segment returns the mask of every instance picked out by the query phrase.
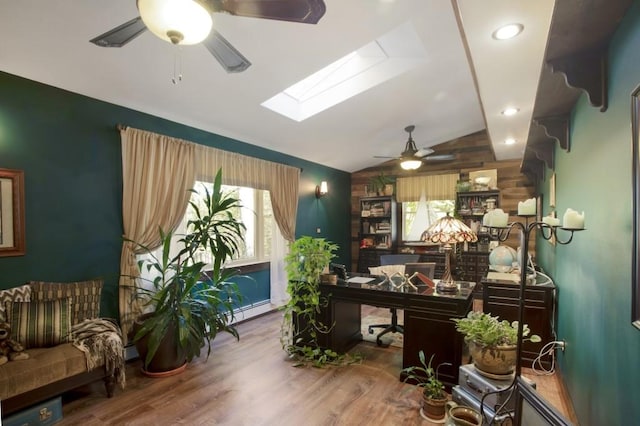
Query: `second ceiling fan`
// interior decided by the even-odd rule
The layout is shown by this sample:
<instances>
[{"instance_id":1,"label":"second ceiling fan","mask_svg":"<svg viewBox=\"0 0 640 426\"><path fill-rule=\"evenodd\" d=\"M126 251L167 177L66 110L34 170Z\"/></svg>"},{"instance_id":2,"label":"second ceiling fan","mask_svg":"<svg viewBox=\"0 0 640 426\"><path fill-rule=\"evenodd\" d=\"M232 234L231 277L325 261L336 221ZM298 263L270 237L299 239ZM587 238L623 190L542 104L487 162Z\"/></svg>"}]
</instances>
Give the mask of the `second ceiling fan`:
<instances>
[{"instance_id":1,"label":"second ceiling fan","mask_svg":"<svg viewBox=\"0 0 640 426\"><path fill-rule=\"evenodd\" d=\"M426 148L417 149L414 141L412 137L412 133L415 129L415 125L408 125L404 130L409 133L409 136L404 149L399 157L374 156L374 158L395 158L400 160L400 166L406 170L413 170L417 169L421 166L423 161L450 161L457 158L454 154L434 154L434 149Z\"/></svg>"},{"instance_id":2,"label":"second ceiling fan","mask_svg":"<svg viewBox=\"0 0 640 426\"><path fill-rule=\"evenodd\" d=\"M316 24L325 13L326 7L323 0L137 0L136 3L141 16L126 22L90 40L93 43L101 47L122 47L148 29L161 38L174 44L196 44L202 42L228 73L241 72L247 69L252 63L219 33L212 28L211 13L225 13L238 16L277 20L301 23ZM175 18L182 18L180 23L174 23ZM186 16L186 12L193 12L193 15ZM196 31L192 37L190 31Z\"/></svg>"}]
</instances>

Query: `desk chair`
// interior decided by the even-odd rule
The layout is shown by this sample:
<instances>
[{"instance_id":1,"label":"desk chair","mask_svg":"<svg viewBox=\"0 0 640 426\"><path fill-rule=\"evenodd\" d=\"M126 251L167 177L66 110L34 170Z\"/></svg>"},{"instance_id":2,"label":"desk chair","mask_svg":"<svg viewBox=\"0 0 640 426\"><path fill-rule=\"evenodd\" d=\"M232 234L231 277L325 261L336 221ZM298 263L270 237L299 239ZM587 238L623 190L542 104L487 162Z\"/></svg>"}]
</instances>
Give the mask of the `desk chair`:
<instances>
[{"instance_id":1,"label":"desk chair","mask_svg":"<svg viewBox=\"0 0 640 426\"><path fill-rule=\"evenodd\" d=\"M369 333L373 334L373 328L385 328L376 337L377 346L382 346L381 336L391 332L396 332L403 333L403 326L398 324L396 307L390 309L392 317L391 323L370 325L368 328ZM380 256L380 266L391 265L405 265L408 263L414 263L418 262L420 256L412 254L389 254Z\"/></svg>"}]
</instances>

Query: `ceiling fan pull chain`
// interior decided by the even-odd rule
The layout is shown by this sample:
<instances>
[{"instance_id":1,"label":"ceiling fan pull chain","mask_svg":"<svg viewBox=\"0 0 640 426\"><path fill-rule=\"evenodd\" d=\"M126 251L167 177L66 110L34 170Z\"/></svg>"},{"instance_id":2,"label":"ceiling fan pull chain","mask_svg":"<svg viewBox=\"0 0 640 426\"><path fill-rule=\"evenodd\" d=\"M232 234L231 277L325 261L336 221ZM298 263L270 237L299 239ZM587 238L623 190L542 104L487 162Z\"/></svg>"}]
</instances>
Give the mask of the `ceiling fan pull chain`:
<instances>
[{"instance_id":1,"label":"ceiling fan pull chain","mask_svg":"<svg viewBox=\"0 0 640 426\"><path fill-rule=\"evenodd\" d=\"M174 85L182 81L182 68L181 53L181 49L179 45L175 45L174 54L174 66L172 82Z\"/></svg>"}]
</instances>

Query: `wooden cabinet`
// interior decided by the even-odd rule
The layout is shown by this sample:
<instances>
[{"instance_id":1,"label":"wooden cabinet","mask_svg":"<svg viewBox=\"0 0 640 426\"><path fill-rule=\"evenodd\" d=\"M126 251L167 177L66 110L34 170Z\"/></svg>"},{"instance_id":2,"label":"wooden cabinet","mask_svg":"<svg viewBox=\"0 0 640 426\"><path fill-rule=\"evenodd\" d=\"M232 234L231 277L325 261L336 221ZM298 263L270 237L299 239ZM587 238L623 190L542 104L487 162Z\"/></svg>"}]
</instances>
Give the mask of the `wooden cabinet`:
<instances>
[{"instance_id":1,"label":"wooden cabinet","mask_svg":"<svg viewBox=\"0 0 640 426\"><path fill-rule=\"evenodd\" d=\"M434 276L436 278L441 278L444 273L445 269L445 254L442 252L428 252L426 253L421 253L420 255L419 262L432 262L436 264Z\"/></svg>"},{"instance_id":2,"label":"wooden cabinet","mask_svg":"<svg viewBox=\"0 0 640 426\"><path fill-rule=\"evenodd\" d=\"M393 196L381 196L379 197L364 197L360 199L359 242L358 272L365 273L369 272L368 267L380 265L380 255L395 253L396 230L397 211L396 202Z\"/></svg>"},{"instance_id":3,"label":"wooden cabinet","mask_svg":"<svg viewBox=\"0 0 640 426\"><path fill-rule=\"evenodd\" d=\"M522 366L528 368L537 356L544 345L555 340L553 327L554 321L554 312L556 288L552 282L542 285L528 285L525 290L524 323L528 325L531 333L539 335L543 341L538 343L524 342L522 350ZM513 321L518 320L520 288L519 284L509 281L483 279L482 283L483 291L483 311L506 320ZM546 368L550 367L551 360L548 355L542 358L542 365Z\"/></svg>"},{"instance_id":4,"label":"wooden cabinet","mask_svg":"<svg viewBox=\"0 0 640 426\"><path fill-rule=\"evenodd\" d=\"M476 286L474 290L474 297L478 299L482 299L482 282L484 278L489 270L489 253L485 252L462 252L459 256L459 264L457 269L460 271L461 275L456 279L475 282Z\"/></svg>"},{"instance_id":5,"label":"wooden cabinet","mask_svg":"<svg viewBox=\"0 0 640 426\"><path fill-rule=\"evenodd\" d=\"M500 192L497 190L488 190L485 191L458 192L456 198L456 213L465 223L477 233L478 237L478 242L468 244L467 251L489 252L489 243L491 236L487 228L482 227L482 222L484 214L489 210L500 206Z\"/></svg>"},{"instance_id":6,"label":"wooden cabinet","mask_svg":"<svg viewBox=\"0 0 640 426\"><path fill-rule=\"evenodd\" d=\"M473 218L482 220L482 217L489 209L498 208L500 204L499 198L500 194L498 190L489 190L485 191L457 192L456 207L458 215L463 218Z\"/></svg>"}]
</instances>

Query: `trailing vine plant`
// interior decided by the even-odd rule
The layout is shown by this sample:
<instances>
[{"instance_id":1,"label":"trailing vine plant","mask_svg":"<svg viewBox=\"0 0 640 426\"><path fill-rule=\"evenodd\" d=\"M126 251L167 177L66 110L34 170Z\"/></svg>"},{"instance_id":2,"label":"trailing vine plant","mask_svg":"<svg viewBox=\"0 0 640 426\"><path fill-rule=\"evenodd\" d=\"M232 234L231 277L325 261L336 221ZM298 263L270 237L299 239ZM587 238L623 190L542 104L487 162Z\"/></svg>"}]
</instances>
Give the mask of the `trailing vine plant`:
<instances>
[{"instance_id":1,"label":"trailing vine plant","mask_svg":"<svg viewBox=\"0 0 640 426\"><path fill-rule=\"evenodd\" d=\"M318 343L318 335L322 333L326 334L331 331L332 325L322 323L318 318L321 308L328 306L327 298L321 296L319 285L321 274L335 256L334 252L339 246L323 238L315 238L308 236L303 236L290 244L289 253L285 258L285 268L288 279L287 291L290 297L288 303L281 308L284 312L283 321L281 328L281 343L288 356L296 362L294 366L310 366L321 367L325 365L336 365L354 362L332 350L320 347Z\"/></svg>"}]
</instances>

